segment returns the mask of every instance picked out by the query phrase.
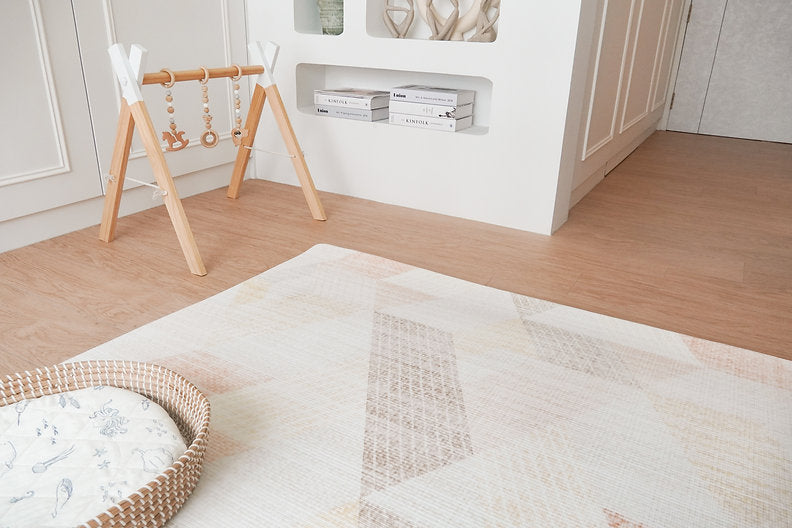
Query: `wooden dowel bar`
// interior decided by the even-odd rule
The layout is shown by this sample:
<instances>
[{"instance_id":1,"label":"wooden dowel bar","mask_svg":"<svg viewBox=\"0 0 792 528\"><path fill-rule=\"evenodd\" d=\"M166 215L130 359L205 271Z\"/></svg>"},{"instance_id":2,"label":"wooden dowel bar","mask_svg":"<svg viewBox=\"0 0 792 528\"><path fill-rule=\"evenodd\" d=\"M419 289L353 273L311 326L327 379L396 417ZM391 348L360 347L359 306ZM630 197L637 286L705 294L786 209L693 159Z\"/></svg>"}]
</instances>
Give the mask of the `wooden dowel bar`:
<instances>
[{"instance_id":1,"label":"wooden dowel bar","mask_svg":"<svg viewBox=\"0 0 792 528\"><path fill-rule=\"evenodd\" d=\"M198 80L204 79L204 72L199 68L194 70L185 70L173 72L175 77L175 82ZM170 76L165 72L154 72L144 74L142 85L166 83L170 81ZM210 79L215 78L228 78L236 76L238 71L236 67L230 66L231 67L213 68L208 69ZM265 71L263 66L259 65L252 65L250 66L241 66L242 76L262 74Z\"/></svg>"}]
</instances>

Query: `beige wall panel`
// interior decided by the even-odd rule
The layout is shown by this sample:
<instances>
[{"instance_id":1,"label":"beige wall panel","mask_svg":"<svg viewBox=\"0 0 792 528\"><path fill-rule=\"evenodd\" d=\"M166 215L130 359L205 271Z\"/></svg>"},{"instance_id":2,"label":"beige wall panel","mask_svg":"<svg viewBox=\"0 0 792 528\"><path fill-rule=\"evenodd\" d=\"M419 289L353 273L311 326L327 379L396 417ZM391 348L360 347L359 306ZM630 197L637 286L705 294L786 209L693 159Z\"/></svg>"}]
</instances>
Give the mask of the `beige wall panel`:
<instances>
[{"instance_id":1,"label":"beige wall panel","mask_svg":"<svg viewBox=\"0 0 792 528\"><path fill-rule=\"evenodd\" d=\"M622 132L635 124L649 112L650 96L655 78L654 74L659 45L661 41L665 9L668 1L650 0L642 0L643 4L639 12L640 22L638 23L629 71L621 125Z\"/></svg>"},{"instance_id":2,"label":"beige wall panel","mask_svg":"<svg viewBox=\"0 0 792 528\"><path fill-rule=\"evenodd\" d=\"M606 0L604 4L599 39L599 45L594 64L594 73L591 86L591 98L589 106L583 160L612 140L617 119L620 88L626 57L625 53L629 32L629 23L636 0Z\"/></svg>"}]
</instances>

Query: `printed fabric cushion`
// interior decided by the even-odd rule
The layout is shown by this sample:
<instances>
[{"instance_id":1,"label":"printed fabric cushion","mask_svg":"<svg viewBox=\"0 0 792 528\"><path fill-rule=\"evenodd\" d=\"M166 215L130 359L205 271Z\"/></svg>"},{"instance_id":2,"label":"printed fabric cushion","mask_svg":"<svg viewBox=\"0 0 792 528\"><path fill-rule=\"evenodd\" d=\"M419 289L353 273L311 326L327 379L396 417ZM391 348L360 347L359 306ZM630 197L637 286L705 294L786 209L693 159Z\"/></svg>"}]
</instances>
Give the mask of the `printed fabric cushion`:
<instances>
[{"instance_id":1,"label":"printed fabric cushion","mask_svg":"<svg viewBox=\"0 0 792 528\"><path fill-rule=\"evenodd\" d=\"M161 407L138 393L109 386L99 386L27 400L0 408L0 528L35 527L71 527L86 522L148 483L186 451L186 446L174 422Z\"/></svg>"}]
</instances>

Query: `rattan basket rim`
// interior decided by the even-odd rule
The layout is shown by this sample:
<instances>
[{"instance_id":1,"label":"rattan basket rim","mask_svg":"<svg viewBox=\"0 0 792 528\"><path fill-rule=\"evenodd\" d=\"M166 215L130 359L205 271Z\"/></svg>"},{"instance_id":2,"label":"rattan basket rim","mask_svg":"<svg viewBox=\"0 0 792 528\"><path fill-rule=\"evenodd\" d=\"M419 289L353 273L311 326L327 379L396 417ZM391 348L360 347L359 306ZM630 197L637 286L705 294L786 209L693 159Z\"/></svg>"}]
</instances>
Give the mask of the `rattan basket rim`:
<instances>
[{"instance_id":1,"label":"rattan basket rim","mask_svg":"<svg viewBox=\"0 0 792 528\"><path fill-rule=\"evenodd\" d=\"M188 439L189 443L184 453L172 464L139 489L80 526L93 528L103 526L138 526L140 521L160 518L154 525L147 522L146 526L161 526L179 509L193 489L201 472L209 431L210 415L210 405L207 397L191 382L173 370L153 363L113 360L90 360L71 362L20 372L0 378L0 408L23 400L74 390L82 383L86 386L109 385L128 389L150 397L145 391L161 384L163 389L171 391L180 389L174 397L186 400L175 403L193 403L192 409L177 407L172 410L165 409L177 423L186 423L189 417L172 415L178 410L186 413L191 410L197 415L190 425L193 432ZM149 500L153 509L155 499L158 504L158 511L147 511L144 502ZM132 386L123 386L125 380ZM69 383L74 383L76 387L70 388Z\"/></svg>"}]
</instances>

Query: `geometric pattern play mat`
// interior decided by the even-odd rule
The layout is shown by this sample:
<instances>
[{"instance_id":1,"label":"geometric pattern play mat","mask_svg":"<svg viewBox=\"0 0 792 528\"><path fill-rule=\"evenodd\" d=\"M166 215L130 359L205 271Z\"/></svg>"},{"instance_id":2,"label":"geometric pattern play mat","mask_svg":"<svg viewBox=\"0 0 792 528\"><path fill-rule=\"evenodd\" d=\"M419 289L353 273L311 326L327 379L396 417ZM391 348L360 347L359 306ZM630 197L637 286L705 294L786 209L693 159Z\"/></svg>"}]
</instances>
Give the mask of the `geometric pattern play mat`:
<instances>
[{"instance_id":1,"label":"geometric pattern play mat","mask_svg":"<svg viewBox=\"0 0 792 528\"><path fill-rule=\"evenodd\" d=\"M222 526L408 528L451 527L687 528L792 527L792 362L483 286L346 249L322 245L213 297L165 317L82 354L75 359L123 359L157 363L179 372L209 396L213 412L204 472L192 496L167 527Z\"/></svg>"}]
</instances>

